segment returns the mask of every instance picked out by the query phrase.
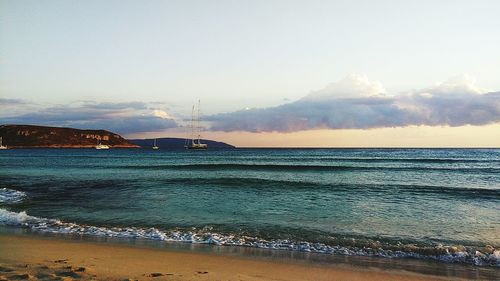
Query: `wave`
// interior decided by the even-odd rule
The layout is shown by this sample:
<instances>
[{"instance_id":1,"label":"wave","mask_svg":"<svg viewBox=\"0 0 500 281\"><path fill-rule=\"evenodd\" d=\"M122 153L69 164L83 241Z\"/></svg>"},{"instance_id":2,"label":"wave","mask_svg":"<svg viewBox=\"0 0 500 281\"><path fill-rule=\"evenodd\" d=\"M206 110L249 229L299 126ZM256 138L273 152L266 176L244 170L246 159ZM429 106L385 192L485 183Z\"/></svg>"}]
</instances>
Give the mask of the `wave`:
<instances>
[{"instance_id":1,"label":"wave","mask_svg":"<svg viewBox=\"0 0 500 281\"><path fill-rule=\"evenodd\" d=\"M500 199L500 189L475 188L423 185L415 185L409 184L405 185L397 184L329 184L306 181L295 181L267 179L240 177L231 177L219 178L173 178L161 180L164 184L183 184L202 185L211 184L219 186L233 186L239 188L246 187L300 189L316 189L343 190L349 191L356 190L370 190L383 192L389 190L401 192L422 193L430 193L454 195L495 197Z\"/></svg>"},{"instance_id":2,"label":"wave","mask_svg":"<svg viewBox=\"0 0 500 281\"><path fill-rule=\"evenodd\" d=\"M360 166L338 165L313 165L267 164L224 163L201 163L199 164L171 164L149 165L121 165L113 166L113 168L144 169L149 169L153 170L158 169L187 170L244 170L267 171L390 171L436 171L449 172L472 173L477 173L500 174L500 168L481 168L483 167L466 168L456 167L458 168L446 167L408 167L378 166Z\"/></svg>"},{"instance_id":3,"label":"wave","mask_svg":"<svg viewBox=\"0 0 500 281\"><path fill-rule=\"evenodd\" d=\"M297 156L292 154L288 155L279 154L275 155L259 154L258 156L233 153L235 150L222 150L223 154L215 153L210 155L211 158L219 158L223 159L229 156L234 159L257 160L267 159L273 161L287 160L308 161L338 161L361 162L389 162L428 163L491 163L500 162L498 158L469 158L450 157L446 158L432 157L405 157L402 155L398 157L377 155L371 156L339 156L303 155ZM99 155L79 153L74 150L70 150L75 158L96 158L117 159L130 158L130 154L113 154ZM62 155L42 154L13 154L8 157L19 158L60 158ZM133 153L142 159L160 159L165 157L166 155L162 153L153 155L140 153ZM187 158L198 158L198 156L187 155L176 150L170 150L167 152L179 154ZM140 152L145 152L141 150Z\"/></svg>"},{"instance_id":4,"label":"wave","mask_svg":"<svg viewBox=\"0 0 500 281\"><path fill-rule=\"evenodd\" d=\"M290 156L281 157L270 157L266 159L277 161L277 160L290 161L311 161L332 162L336 161L343 162L350 162L389 163L393 162L414 163L449 163L453 164L458 163L495 163L500 162L500 159L491 159L485 158L481 159L461 158L405 158L383 157L333 157L311 156L300 156L302 157ZM250 160L262 160L264 157L246 157L243 159Z\"/></svg>"},{"instance_id":5,"label":"wave","mask_svg":"<svg viewBox=\"0 0 500 281\"><path fill-rule=\"evenodd\" d=\"M7 204L11 204L20 202L26 197L26 193L21 191L14 190L6 188L0 188L0 203Z\"/></svg>"},{"instance_id":6,"label":"wave","mask_svg":"<svg viewBox=\"0 0 500 281\"><path fill-rule=\"evenodd\" d=\"M430 194L441 197L461 197L479 199L491 199L496 200L500 199L500 188L496 187L480 188L474 187L412 184L364 183L329 183L304 180L291 180L271 179L255 177L176 177L172 178L161 177L154 180L159 184L157 188L175 185L189 186L195 188L199 186L213 186L218 188L237 189L262 189L305 190L323 190L331 192L360 192L368 194L379 193L405 193L413 195L421 195ZM0 190L0 203L19 203L26 195L25 190L41 196L69 196L65 193L75 190L112 189L135 189L144 180L138 179L90 179L77 181L71 180L64 180L57 182L59 188L55 188L52 182L41 179L27 185L20 185L16 187L20 191L4 188Z\"/></svg>"},{"instance_id":7,"label":"wave","mask_svg":"<svg viewBox=\"0 0 500 281\"><path fill-rule=\"evenodd\" d=\"M222 233L212 232L210 228L194 229L190 231L177 229L164 231L156 228L120 227L105 227L84 225L69 223L56 219L41 218L29 215L25 212L13 212L0 208L0 225L28 228L33 231L40 232L63 234L73 234L93 236L135 239L145 239L170 242L177 242L211 244L226 246L239 246L281 250L285 250L342 255L375 256L390 258L408 258L429 259L447 262L472 264L479 266L487 266L500 267L500 250L489 246L484 247L481 252L478 248L458 245L448 245L418 246L414 244L405 244L399 243L392 245L380 245L379 241L375 241L370 244L364 243L357 245L353 239L350 245L329 245L322 243L277 239L273 240L247 236L236 233Z\"/></svg>"}]
</instances>

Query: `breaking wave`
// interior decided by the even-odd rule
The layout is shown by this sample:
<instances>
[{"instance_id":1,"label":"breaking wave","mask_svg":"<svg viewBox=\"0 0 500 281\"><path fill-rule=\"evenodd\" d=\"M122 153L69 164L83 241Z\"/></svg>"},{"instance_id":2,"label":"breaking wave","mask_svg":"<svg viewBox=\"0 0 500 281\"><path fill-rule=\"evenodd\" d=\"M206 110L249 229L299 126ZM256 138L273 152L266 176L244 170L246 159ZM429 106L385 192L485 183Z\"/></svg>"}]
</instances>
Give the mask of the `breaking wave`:
<instances>
[{"instance_id":1,"label":"breaking wave","mask_svg":"<svg viewBox=\"0 0 500 281\"><path fill-rule=\"evenodd\" d=\"M286 250L317 253L355 256L374 256L390 258L406 258L429 259L447 262L472 264L478 266L487 266L500 267L500 249L489 246L479 248L475 247L456 245L450 245L418 246L414 244L406 244L400 243L389 245L375 241L356 243L354 238L349 245L330 245L319 243L281 239L265 239L232 233L220 233L214 232L209 228L185 230L174 229L170 230L162 230L155 228L121 227L102 227L70 223L55 219L42 218L28 215L25 211L15 212L0 208L0 225L22 227L37 232L64 234L72 234L105 237L110 237L134 239L144 239L171 242L177 242L250 247L279 250Z\"/></svg>"},{"instance_id":2,"label":"breaking wave","mask_svg":"<svg viewBox=\"0 0 500 281\"><path fill-rule=\"evenodd\" d=\"M21 201L26 197L26 193L19 191L6 188L0 188L0 203L7 204L17 203Z\"/></svg>"}]
</instances>

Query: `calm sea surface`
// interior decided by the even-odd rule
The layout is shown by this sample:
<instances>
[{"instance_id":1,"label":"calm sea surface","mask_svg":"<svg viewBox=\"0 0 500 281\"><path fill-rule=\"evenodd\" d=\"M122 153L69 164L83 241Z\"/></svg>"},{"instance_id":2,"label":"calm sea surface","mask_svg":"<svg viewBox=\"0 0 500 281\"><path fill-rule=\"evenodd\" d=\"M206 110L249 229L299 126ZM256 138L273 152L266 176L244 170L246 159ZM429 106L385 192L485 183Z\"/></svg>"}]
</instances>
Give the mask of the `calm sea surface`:
<instances>
[{"instance_id":1,"label":"calm sea surface","mask_svg":"<svg viewBox=\"0 0 500 281\"><path fill-rule=\"evenodd\" d=\"M26 149L0 151L0 224L34 231L120 237L280 249L331 254L419 258L500 267L500 149L252 149L189 151L173 151L137 149L86 150L82 149Z\"/></svg>"}]
</instances>

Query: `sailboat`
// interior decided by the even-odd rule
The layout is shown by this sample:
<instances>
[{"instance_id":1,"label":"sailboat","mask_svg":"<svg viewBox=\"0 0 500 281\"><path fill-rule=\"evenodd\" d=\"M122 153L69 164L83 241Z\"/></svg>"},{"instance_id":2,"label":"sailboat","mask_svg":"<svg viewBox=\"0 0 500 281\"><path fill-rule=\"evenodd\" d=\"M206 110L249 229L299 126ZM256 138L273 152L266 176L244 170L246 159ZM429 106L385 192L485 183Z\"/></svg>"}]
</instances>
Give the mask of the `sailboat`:
<instances>
[{"instance_id":1,"label":"sailboat","mask_svg":"<svg viewBox=\"0 0 500 281\"><path fill-rule=\"evenodd\" d=\"M152 148L152 149L156 150L160 148L157 146L157 140L155 137L154 142L154 144Z\"/></svg>"},{"instance_id":2,"label":"sailboat","mask_svg":"<svg viewBox=\"0 0 500 281\"><path fill-rule=\"evenodd\" d=\"M194 104L192 108L191 129L191 135L190 137L186 139L185 148L188 149L206 150L209 146L207 144L201 143L201 135L200 130L201 132L200 121L200 100L198 100L198 106L197 108Z\"/></svg>"},{"instance_id":3,"label":"sailboat","mask_svg":"<svg viewBox=\"0 0 500 281\"><path fill-rule=\"evenodd\" d=\"M107 145L101 144L99 138L97 141L97 146L96 144L95 149L100 150L108 149L111 148Z\"/></svg>"},{"instance_id":4,"label":"sailboat","mask_svg":"<svg viewBox=\"0 0 500 281\"><path fill-rule=\"evenodd\" d=\"M0 139L0 149L8 149L8 147L3 145L2 138L1 136Z\"/></svg>"}]
</instances>

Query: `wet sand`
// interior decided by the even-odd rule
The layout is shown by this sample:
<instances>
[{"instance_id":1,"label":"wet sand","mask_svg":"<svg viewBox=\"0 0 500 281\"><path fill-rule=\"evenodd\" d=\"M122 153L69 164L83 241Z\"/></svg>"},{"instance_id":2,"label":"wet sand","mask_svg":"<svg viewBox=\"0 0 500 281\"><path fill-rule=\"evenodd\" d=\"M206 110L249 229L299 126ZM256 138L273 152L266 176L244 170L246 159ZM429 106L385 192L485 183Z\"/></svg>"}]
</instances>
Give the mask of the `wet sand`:
<instances>
[{"instance_id":1,"label":"wet sand","mask_svg":"<svg viewBox=\"0 0 500 281\"><path fill-rule=\"evenodd\" d=\"M400 270L384 270L373 268L354 267L338 265L256 259L206 253L173 251L164 249L144 248L108 243L87 242L5 234L0 234L0 280L319 280L405 280L409 281L426 280L452 280L452 278L429 275L423 275Z\"/></svg>"}]
</instances>

